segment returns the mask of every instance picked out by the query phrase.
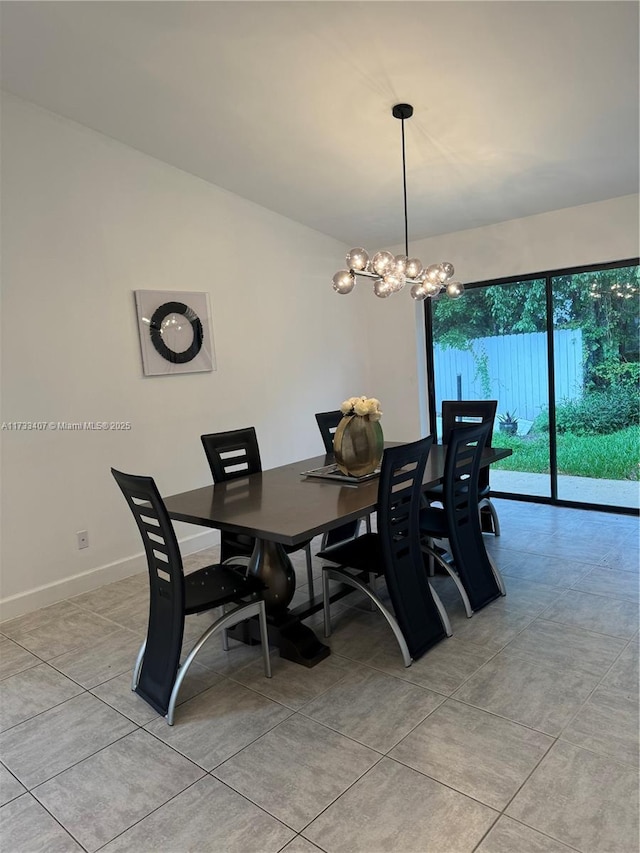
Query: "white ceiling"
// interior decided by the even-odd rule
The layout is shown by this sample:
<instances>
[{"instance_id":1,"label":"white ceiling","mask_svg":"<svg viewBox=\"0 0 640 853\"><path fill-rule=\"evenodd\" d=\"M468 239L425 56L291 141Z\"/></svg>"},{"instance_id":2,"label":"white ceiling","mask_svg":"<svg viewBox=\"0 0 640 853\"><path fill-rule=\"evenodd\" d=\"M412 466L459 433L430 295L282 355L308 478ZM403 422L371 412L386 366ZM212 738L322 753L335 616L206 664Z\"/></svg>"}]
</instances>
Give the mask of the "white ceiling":
<instances>
[{"instance_id":1,"label":"white ceiling","mask_svg":"<svg viewBox=\"0 0 640 853\"><path fill-rule=\"evenodd\" d=\"M403 2L252 2L245 0L230 2L30 2L2 0L1 9L2 84L4 89L340 240L373 250L404 241L400 123L390 116L394 102L412 102L416 115L405 124L410 240L638 192L639 58L638 2L487 2Z\"/></svg>"}]
</instances>

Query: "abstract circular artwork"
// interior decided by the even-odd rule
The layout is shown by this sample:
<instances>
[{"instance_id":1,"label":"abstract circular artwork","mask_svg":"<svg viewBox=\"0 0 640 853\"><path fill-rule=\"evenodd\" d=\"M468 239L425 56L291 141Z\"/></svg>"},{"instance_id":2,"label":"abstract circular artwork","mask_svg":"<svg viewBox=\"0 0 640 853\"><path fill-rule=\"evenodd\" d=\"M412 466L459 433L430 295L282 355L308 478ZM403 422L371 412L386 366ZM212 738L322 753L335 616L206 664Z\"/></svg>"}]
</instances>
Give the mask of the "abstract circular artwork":
<instances>
[{"instance_id":1,"label":"abstract circular artwork","mask_svg":"<svg viewBox=\"0 0 640 853\"><path fill-rule=\"evenodd\" d=\"M154 312L150 322L150 334L151 340L158 353L169 362L183 364L194 359L202 347L203 335L202 324L198 316L193 309L181 302L167 302L162 305ZM180 346L181 342L185 342L185 336L191 339L188 347Z\"/></svg>"},{"instance_id":2,"label":"abstract circular artwork","mask_svg":"<svg viewBox=\"0 0 640 853\"><path fill-rule=\"evenodd\" d=\"M215 369L211 332L211 324L207 293L152 291L135 291L135 295L144 375L162 375L178 373L209 371Z\"/></svg>"}]
</instances>

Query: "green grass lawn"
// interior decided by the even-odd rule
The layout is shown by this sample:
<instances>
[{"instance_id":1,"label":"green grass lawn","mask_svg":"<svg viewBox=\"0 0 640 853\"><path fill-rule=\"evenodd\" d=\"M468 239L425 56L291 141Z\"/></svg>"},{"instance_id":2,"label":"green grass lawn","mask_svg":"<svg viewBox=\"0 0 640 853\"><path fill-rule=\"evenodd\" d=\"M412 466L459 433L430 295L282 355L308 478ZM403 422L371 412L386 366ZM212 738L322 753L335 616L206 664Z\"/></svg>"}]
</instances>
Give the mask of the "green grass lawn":
<instances>
[{"instance_id":1,"label":"green grass lawn","mask_svg":"<svg viewBox=\"0 0 640 853\"><path fill-rule=\"evenodd\" d=\"M640 480L640 427L632 426L623 430L606 435L582 436L566 433L558 435L558 474L589 477L603 479ZM497 447L510 447L513 451L513 455L494 464L493 467L504 470L537 473L549 473L548 433L537 433L522 437L508 436L496 430L493 437L493 445Z\"/></svg>"}]
</instances>

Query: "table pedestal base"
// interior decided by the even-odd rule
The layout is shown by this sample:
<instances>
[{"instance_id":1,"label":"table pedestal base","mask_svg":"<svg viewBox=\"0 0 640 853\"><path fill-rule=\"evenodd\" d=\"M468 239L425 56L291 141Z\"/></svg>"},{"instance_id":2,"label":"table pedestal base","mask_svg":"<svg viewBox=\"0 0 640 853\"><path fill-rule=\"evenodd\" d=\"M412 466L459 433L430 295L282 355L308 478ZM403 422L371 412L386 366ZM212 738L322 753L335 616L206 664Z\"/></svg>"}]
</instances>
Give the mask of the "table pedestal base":
<instances>
[{"instance_id":1,"label":"table pedestal base","mask_svg":"<svg viewBox=\"0 0 640 853\"><path fill-rule=\"evenodd\" d=\"M288 608L295 592L296 582L295 573L291 562L282 545L266 540L256 539L248 568L248 572L258 577L265 585L264 597L267 613L267 624L270 643L278 647L281 657L310 668L330 655L330 648L321 642L313 631L301 622L299 615ZM260 641L259 623L256 618L246 621L229 630L229 636L248 644L254 644Z\"/></svg>"},{"instance_id":2,"label":"table pedestal base","mask_svg":"<svg viewBox=\"0 0 640 853\"><path fill-rule=\"evenodd\" d=\"M298 616L287 610L282 614L267 614L267 621L269 641L278 648L282 658L312 668L330 655L330 648L321 642L313 631L301 622ZM259 624L257 620L253 619L244 622L229 630L229 636L248 644L255 644L260 642Z\"/></svg>"}]
</instances>

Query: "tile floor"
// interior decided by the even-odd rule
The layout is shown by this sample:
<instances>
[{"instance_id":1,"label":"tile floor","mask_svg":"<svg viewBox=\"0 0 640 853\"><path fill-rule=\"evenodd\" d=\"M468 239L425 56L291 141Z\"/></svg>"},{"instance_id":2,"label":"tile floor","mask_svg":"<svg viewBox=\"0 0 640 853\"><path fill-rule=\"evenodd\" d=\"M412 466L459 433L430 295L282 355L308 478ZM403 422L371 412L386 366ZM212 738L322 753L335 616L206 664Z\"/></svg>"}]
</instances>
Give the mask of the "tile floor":
<instances>
[{"instance_id":1,"label":"tile floor","mask_svg":"<svg viewBox=\"0 0 640 853\"><path fill-rule=\"evenodd\" d=\"M173 728L129 690L130 671L146 620L146 577L136 576L0 625L1 722L0 727L0 842L4 853L75 851L282 853L383 853L638 853L638 519L498 501L503 537L485 537L507 583L508 595L467 620L448 580L435 578L452 620L454 634L406 670L386 624L354 597L335 607L331 657L311 670L273 658L274 678L263 678L259 650L236 644L225 654L217 637L202 651L184 684ZM202 632L207 616L188 619L188 639ZM187 570L211 561L210 552L188 557ZM305 576L302 553L296 564L303 597Z\"/></svg>"}]
</instances>

